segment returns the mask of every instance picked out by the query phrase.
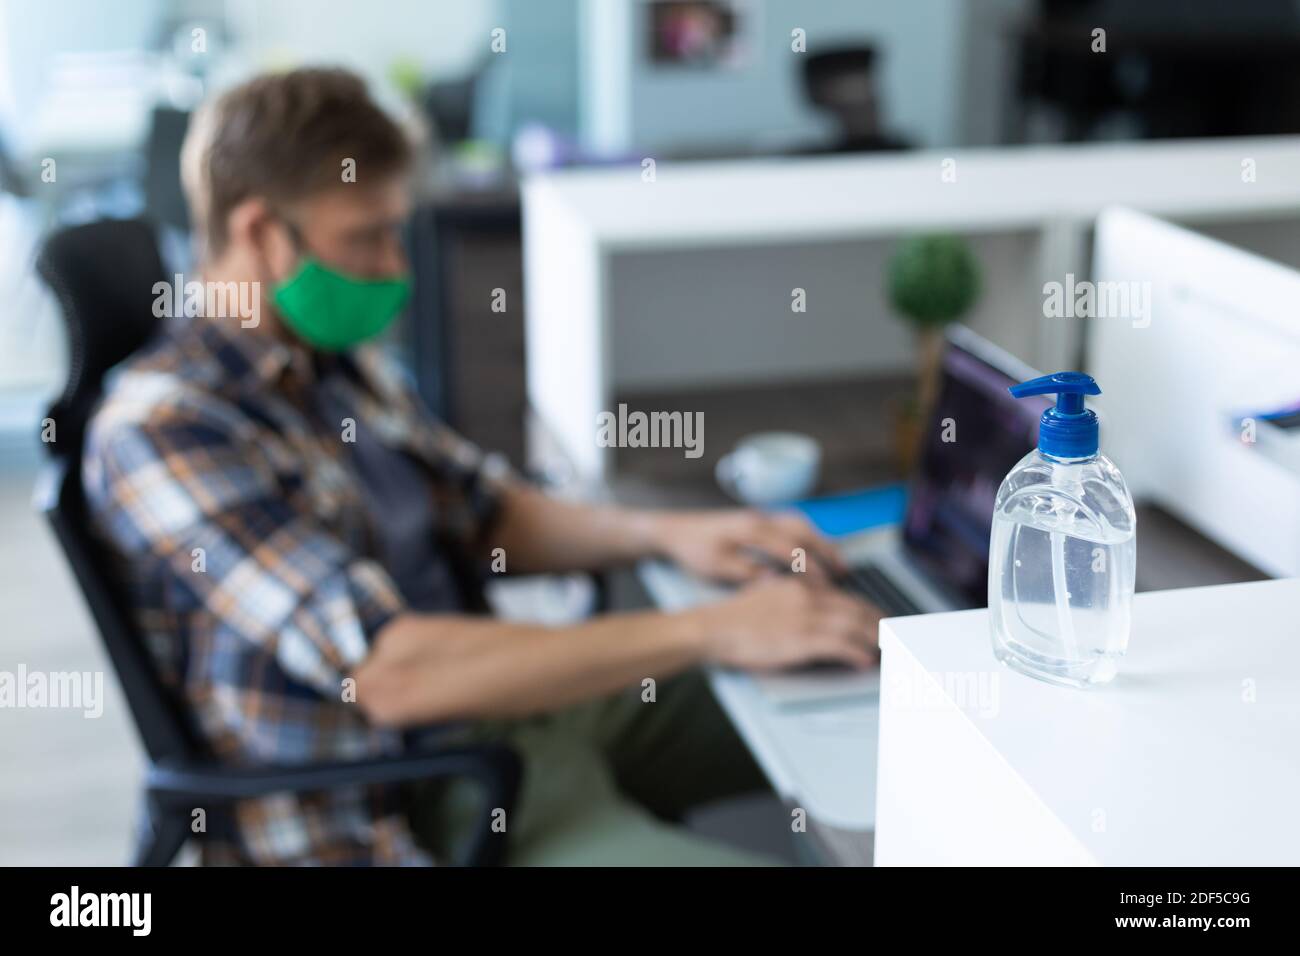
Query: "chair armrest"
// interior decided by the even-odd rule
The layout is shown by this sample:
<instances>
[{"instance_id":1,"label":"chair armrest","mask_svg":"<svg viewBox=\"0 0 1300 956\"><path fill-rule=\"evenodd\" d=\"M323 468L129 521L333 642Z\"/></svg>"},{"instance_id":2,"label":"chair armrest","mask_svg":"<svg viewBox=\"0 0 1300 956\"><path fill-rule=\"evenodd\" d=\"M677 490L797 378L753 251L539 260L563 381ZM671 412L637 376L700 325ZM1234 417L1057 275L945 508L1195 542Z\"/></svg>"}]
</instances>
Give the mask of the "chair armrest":
<instances>
[{"instance_id":1,"label":"chair armrest","mask_svg":"<svg viewBox=\"0 0 1300 956\"><path fill-rule=\"evenodd\" d=\"M210 801L225 802L259 798L280 792L308 792L358 786L402 783L416 780L466 776L479 779L488 785L517 784L520 773L518 756L502 744L467 747L360 760L287 765L156 764L147 776L147 788L161 800L189 801L200 797Z\"/></svg>"},{"instance_id":2,"label":"chair armrest","mask_svg":"<svg viewBox=\"0 0 1300 956\"><path fill-rule=\"evenodd\" d=\"M509 818L513 811L522 775L522 764L516 752L504 745L486 744L474 746L351 761L337 761L298 765L235 766L212 764L155 764L147 773L146 784L150 798L165 807L189 807L203 803L228 803L286 792L300 793L372 785L395 784L420 780L467 777L478 781L485 790L485 809L467 853L466 865L492 865L502 861L505 839L493 839L493 811L500 807Z\"/></svg>"}]
</instances>

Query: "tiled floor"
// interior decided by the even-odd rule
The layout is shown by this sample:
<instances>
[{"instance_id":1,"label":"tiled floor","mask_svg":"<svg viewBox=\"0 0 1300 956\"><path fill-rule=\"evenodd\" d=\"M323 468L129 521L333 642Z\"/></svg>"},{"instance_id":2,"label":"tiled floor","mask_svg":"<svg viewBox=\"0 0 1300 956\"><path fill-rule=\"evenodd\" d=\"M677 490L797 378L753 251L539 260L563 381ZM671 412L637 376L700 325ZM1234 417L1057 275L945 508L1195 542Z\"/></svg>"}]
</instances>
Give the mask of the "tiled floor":
<instances>
[{"instance_id":1,"label":"tiled floor","mask_svg":"<svg viewBox=\"0 0 1300 956\"><path fill-rule=\"evenodd\" d=\"M7 307L0 319L0 672L91 672L103 675L103 716L88 719L78 710L0 708L0 864L117 864L127 860L141 754L123 699L86 610L51 535L30 506L31 491L39 458L31 441L43 399L64 372L59 317L52 298L31 268L39 228L40 210L0 194L0 247L7 253L0 265L0 299Z\"/></svg>"},{"instance_id":2,"label":"tiled floor","mask_svg":"<svg viewBox=\"0 0 1300 956\"><path fill-rule=\"evenodd\" d=\"M142 758L125 703L89 617L50 532L31 508L30 499L37 458L7 449L0 472L0 671L15 673L21 664L29 671L102 673L104 704L99 718L88 718L79 710L0 708L0 865L112 865L126 862Z\"/></svg>"}]
</instances>

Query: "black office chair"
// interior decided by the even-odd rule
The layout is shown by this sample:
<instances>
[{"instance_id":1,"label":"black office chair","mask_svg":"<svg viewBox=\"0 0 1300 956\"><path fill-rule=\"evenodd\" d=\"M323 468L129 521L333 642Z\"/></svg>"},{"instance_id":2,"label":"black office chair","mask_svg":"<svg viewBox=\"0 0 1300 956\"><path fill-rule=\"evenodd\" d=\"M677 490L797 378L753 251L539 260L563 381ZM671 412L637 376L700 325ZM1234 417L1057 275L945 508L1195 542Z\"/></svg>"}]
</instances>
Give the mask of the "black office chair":
<instances>
[{"instance_id":1,"label":"black office chair","mask_svg":"<svg viewBox=\"0 0 1300 956\"><path fill-rule=\"evenodd\" d=\"M190 116L188 112L158 105L153 111L145 147L145 168L143 186L146 216L155 223L186 233L190 227L188 209L183 190L180 173L180 155Z\"/></svg>"},{"instance_id":2,"label":"black office chair","mask_svg":"<svg viewBox=\"0 0 1300 956\"><path fill-rule=\"evenodd\" d=\"M864 43L809 53L802 57L804 94L811 105L830 114L838 128L837 138L833 143L819 151L840 152L863 152L907 149L909 143L880 129L877 83L877 51L873 46Z\"/></svg>"},{"instance_id":3,"label":"black office chair","mask_svg":"<svg viewBox=\"0 0 1300 956\"><path fill-rule=\"evenodd\" d=\"M307 792L464 776L476 780L485 792L484 811L466 850L465 865L494 865L503 862L506 837L491 828L494 807L512 813L521 777L521 761L509 747L490 745L409 753L394 757L297 765L232 766L214 760L193 727L190 715L158 677L120 586L107 571L109 559L91 532L80 479L83 438L88 418L99 396L105 372L139 348L153 334L152 288L165 277L151 226L139 220L97 222L62 230L48 239L37 261L38 270L54 290L64 313L70 349L69 375L62 395L48 412L55 425L55 441L47 445L51 456L38 481L35 502L52 526L93 615L128 702L148 758L142 818L135 858L136 865L167 866L190 836L190 814L195 806L228 807L237 801L286 792Z\"/></svg>"}]
</instances>

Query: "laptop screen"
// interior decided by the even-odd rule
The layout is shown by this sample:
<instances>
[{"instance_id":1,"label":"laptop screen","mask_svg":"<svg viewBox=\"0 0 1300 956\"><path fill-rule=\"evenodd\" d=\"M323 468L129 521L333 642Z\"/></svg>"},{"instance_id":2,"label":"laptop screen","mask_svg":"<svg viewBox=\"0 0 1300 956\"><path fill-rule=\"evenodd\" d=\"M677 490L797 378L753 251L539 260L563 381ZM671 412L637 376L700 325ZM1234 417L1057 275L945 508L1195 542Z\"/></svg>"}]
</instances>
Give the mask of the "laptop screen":
<instances>
[{"instance_id":1,"label":"laptop screen","mask_svg":"<svg viewBox=\"0 0 1300 956\"><path fill-rule=\"evenodd\" d=\"M1046 397L1018 400L1008 395L1007 386L1036 374L964 330L951 337L944 353L938 399L925 433L903 523L903 538L908 554L948 596L964 607L987 607L988 552L995 496L1004 476L1037 443L1038 419L1052 400Z\"/></svg>"}]
</instances>

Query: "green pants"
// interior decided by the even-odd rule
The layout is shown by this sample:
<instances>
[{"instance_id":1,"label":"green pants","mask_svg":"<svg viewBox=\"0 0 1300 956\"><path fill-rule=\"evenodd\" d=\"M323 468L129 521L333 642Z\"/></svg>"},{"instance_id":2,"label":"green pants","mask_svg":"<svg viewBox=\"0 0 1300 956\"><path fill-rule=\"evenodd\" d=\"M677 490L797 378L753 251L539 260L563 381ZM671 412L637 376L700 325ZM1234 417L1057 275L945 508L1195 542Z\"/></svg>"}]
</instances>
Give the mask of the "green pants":
<instances>
[{"instance_id":1,"label":"green pants","mask_svg":"<svg viewBox=\"0 0 1300 956\"><path fill-rule=\"evenodd\" d=\"M676 823L690 807L766 787L763 775L714 699L701 672L695 671L658 684L654 702L643 701L640 687L538 718L479 722L462 739L503 741L516 748L524 762L524 776L516 809L506 822L509 844L508 862L513 865L772 865L781 861L695 835ZM429 784L417 791L410 815L417 837L440 859L458 858L475 815L482 812L480 795L471 783Z\"/></svg>"}]
</instances>

